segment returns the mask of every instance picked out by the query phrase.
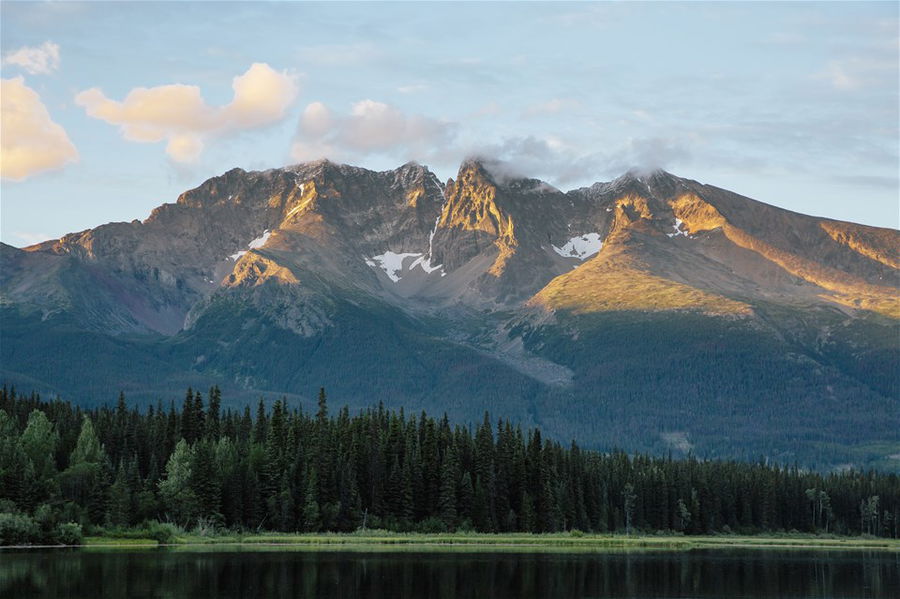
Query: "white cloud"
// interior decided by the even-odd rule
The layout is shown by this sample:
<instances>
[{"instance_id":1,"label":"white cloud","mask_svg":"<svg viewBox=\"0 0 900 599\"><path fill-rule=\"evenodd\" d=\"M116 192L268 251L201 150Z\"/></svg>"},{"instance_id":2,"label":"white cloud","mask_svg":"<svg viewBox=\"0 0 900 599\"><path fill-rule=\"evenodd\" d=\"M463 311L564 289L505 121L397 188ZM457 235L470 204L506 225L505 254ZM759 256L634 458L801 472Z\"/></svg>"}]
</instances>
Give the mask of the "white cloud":
<instances>
[{"instance_id":1,"label":"white cloud","mask_svg":"<svg viewBox=\"0 0 900 599\"><path fill-rule=\"evenodd\" d=\"M313 102L306 107L301 117L300 126L300 131L307 136L316 139L324 137L333 126L333 118L330 110L321 102Z\"/></svg>"},{"instance_id":2,"label":"white cloud","mask_svg":"<svg viewBox=\"0 0 900 599\"><path fill-rule=\"evenodd\" d=\"M467 155L476 156L484 160L495 163L492 172L503 173L508 176L522 176L542 178L561 185L588 180L598 174L598 160L596 156L586 154L556 137L527 136L507 138L498 143L479 145L468 149Z\"/></svg>"},{"instance_id":3,"label":"white cloud","mask_svg":"<svg viewBox=\"0 0 900 599\"><path fill-rule=\"evenodd\" d=\"M2 60L2 64L19 66L31 74L49 74L57 70L60 64L60 45L47 41L39 46L35 47L26 46L12 52L7 53Z\"/></svg>"},{"instance_id":4,"label":"white cloud","mask_svg":"<svg viewBox=\"0 0 900 599\"><path fill-rule=\"evenodd\" d=\"M445 122L419 115L407 115L393 106L367 99L354 104L349 119L345 120L340 140L351 148L362 151L379 151L402 145L415 145L447 142L452 135L452 126Z\"/></svg>"},{"instance_id":5,"label":"white cloud","mask_svg":"<svg viewBox=\"0 0 900 599\"><path fill-rule=\"evenodd\" d=\"M680 139L657 137L628 139L624 144L598 152L592 152L554 136L528 136L507 138L498 143L470 147L465 154L496 162L495 170L508 174L541 178L557 185L585 184L619 175L631 169L648 170L684 165L691 162L691 152L686 142Z\"/></svg>"},{"instance_id":6,"label":"white cloud","mask_svg":"<svg viewBox=\"0 0 900 599\"><path fill-rule=\"evenodd\" d=\"M334 159L357 158L372 154L382 154L405 157L426 157L439 148L452 143L456 134L456 124L420 115L409 115L391 105L367 99L354 103L349 114L338 116L319 101L308 105L301 116L297 134L292 147L291 156L297 160L307 160L327 156Z\"/></svg>"},{"instance_id":7,"label":"white cloud","mask_svg":"<svg viewBox=\"0 0 900 599\"><path fill-rule=\"evenodd\" d=\"M254 63L245 73L232 79L233 99L229 104L219 107L209 106L203 98L198 86L178 84L132 89L122 102L110 99L97 87L78 93L75 100L90 116L119 126L123 137L130 141L149 143L167 140L166 152L176 162L191 162L201 154L207 137L266 126L284 118L298 91L295 77L284 72L275 71L266 63Z\"/></svg>"},{"instance_id":8,"label":"white cloud","mask_svg":"<svg viewBox=\"0 0 900 599\"><path fill-rule=\"evenodd\" d=\"M45 106L36 92L25 85L23 77L0 80L0 105L0 176L17 182L37 173L60 168L66 164L78 160L78 152L63 128L52 120Z\"/></svg>"},{"instance_id":9,"label":"white cloud","mask_svg":"<svg viewBox=\"0 0 900 599\"><path fill-rule=\"evenodd\" d=\"M611 173L624 172L629 169L648 170L670 168L674 165L682 165L691 162L691 152L686 143L692 141L673 137L648 137L644 138L630 138L616 151L608 155L604 170Z\"/></svg>"}]
</instances>

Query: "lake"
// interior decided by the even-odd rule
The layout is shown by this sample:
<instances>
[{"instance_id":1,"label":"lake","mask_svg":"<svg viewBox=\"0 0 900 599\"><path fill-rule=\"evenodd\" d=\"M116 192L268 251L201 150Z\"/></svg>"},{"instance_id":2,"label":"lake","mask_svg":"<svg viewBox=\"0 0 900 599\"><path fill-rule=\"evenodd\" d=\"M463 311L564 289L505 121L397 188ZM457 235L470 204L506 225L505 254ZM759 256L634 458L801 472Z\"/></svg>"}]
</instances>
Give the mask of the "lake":
<instances>
[{"instance_id":1,"label":"lake","mask_svg":"<svg viewBox=\"0 0 900 599\"><path fill-rule=\"evenodd\" d=\"M281 547L246 548L240 547L91 550L65 549L0 550L0 596L21 599L33 597L109 598L176 597L181 598L236 597L294 597L316 599L364 597L405 598L664 598L668 597L861 598L900 598L900 553L884 551L821 551L753 549L705 549L686 551L638 551L597 553L460 551L299 550Z\"/></svg>"}]
</instances>

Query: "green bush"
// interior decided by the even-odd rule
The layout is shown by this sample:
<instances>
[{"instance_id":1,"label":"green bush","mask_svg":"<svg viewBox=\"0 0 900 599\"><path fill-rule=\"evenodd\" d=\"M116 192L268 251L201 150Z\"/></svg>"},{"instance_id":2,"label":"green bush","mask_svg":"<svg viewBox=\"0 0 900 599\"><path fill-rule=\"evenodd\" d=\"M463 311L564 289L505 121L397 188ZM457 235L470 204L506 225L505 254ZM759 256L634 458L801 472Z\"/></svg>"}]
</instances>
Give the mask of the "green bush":
<instances>
[{"instance_id":1,"label":"green bush","mask_svg":"<svg viewBox=\"0 0 900 599\"><path fill-rule=\"evenodd\" d=\"M445 523L440 519L436 517L429 517L421 522L416 526L417 532L432 534L441 533L445 533L448 529Z\"/></svg>"},{"instance_id":2,"label":"green bush","mask_svg":"<svg viewBox=\"0 0 900 599\"><path fill-rule=\"evenodd\" d=\"M179 527L171 523L161 523L154 520L147 523L147 536L155 540L161 544L167 544L173 542L176 536L184 532Z\"/></svg>"},{"instance_id":3,"label":"green bush","mask_svg":"<svg viewBox=\"0 0 900 599\"><path fill-rule=\"evenodd\" d=\"M82 527L80 524L73 522L66 522L58 525L56 535L55 534L57 542L66 545L79 545L83 543L83 536Z\"/></svg>"},{"instance_id":4,"label":"green bush","mask_svg":"<svg viewBox=\"0 0 900 599\"><path fill-rule=\"evenodd\" d=\"M56 542L56 534L59 522L57 512L50 504L42 504L33 511L32 519L39 531L39 538L34 540L34 543L51 544Z\"/></svg>"},{"instance_id":5,"label":"green bush","mask_svg":"<svg viewBox=\"0 0 900 599\"><path fill-rule=\"evenodd\" d=\"M0 514L0 546L21 545L34 544L40 540L40 529L28 515L6 512Z\"/></svg>"}]
</instances>

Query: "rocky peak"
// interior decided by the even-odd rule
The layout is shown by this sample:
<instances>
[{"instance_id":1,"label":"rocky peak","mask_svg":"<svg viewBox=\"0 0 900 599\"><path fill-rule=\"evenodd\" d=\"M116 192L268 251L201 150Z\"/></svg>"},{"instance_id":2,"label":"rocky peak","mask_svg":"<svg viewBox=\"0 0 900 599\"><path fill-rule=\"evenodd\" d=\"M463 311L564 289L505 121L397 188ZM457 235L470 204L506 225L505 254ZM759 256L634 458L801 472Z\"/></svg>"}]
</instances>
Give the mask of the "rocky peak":
<instances>
[{"instance_id":1,"label":"rocky peak","mask_svg":"<svg viewBox=\"0 0 900 599\"><path fill-rule=\"evenodd\" d=\"M467 160L460 167L456 180L449 181L444 191L446 201L440 215L433 240L434 261L441 264L451 272L494 244L508 247L515 244L512 218L501 210L497 202L499 190L488 171L477 160Z\"/></svg>"}]
</instances>

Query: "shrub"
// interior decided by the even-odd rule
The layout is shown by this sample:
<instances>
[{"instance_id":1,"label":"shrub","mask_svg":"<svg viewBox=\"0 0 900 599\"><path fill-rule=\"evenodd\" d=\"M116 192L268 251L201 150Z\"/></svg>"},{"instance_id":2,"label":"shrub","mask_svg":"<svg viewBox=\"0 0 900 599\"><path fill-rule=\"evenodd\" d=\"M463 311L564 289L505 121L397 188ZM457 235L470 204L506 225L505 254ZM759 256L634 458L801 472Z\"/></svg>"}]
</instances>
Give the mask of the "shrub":
<instances>
[{"instance_id":1,"label":"shrub","mask_svg":"<svg viewBox=\"0 0 900 599\"><path fill-rule=\"evenodd\" d=\"M83 543L83 536L82 527L80 524L73 522L67 522L58 525L56 535L55 534L57 542L66 545L79 545Z\"/></svg>"},{"instance_id":2,"label":"shrub","mask_svg":"<svg viewBox=\"0 0 900 599\"><path fill-rule=\"evenodd\" d=\"M442 520L436 517L430 517L417 524L417 532L434 534L437 533L443 533L447 532L447 526Z\"/></svg>"},{"instance_id":3,"label":"shrub","mask_svg":"<svg viewBox=\"0 0 900 599\"><path fill-rule=\"evenodd\" d=\"M174 524L166 522L165 524L154 520L149 522L147 525L147 535L161 544L167 544L173 542L178 535L182 533L181 529Z\"/></svg>"},{"instance_id":4,"label":"shrub","mask_svg":"<svg viewBox=\"0 0 900 599\"><path fill-rule=\"evenodd\" d=\"M203 537L209 537L216 536L222 527L221 525L220 518L218 518L215 516L201 517L197 518L197 523L195 527L192 531L192 534Z\"/></svg>"},{"instance_id":5,"label":"shrub","mask_svg":"<svg viewBox=\"0 0 900 599\"><path fill-rule=\"evenodd\" d=\"M39 528L28 515L4 512L0 514L0 545L20 545L33 544L39 540L40 536Z\"/></svg>"},{"instance_id":6,"label":"shrub","mask_svg":"<svg viewBox=\"0 0 900 599\"><path fill-rule=\"evenodd\" d=\"M59 524L57 511L48 504L42 504L36 508L32 516L33 521L37 527L39 532L39 538L32 541L38 543L51 544L56 542L56 535L58 524Z\"/></svg>"}]
</instances>

